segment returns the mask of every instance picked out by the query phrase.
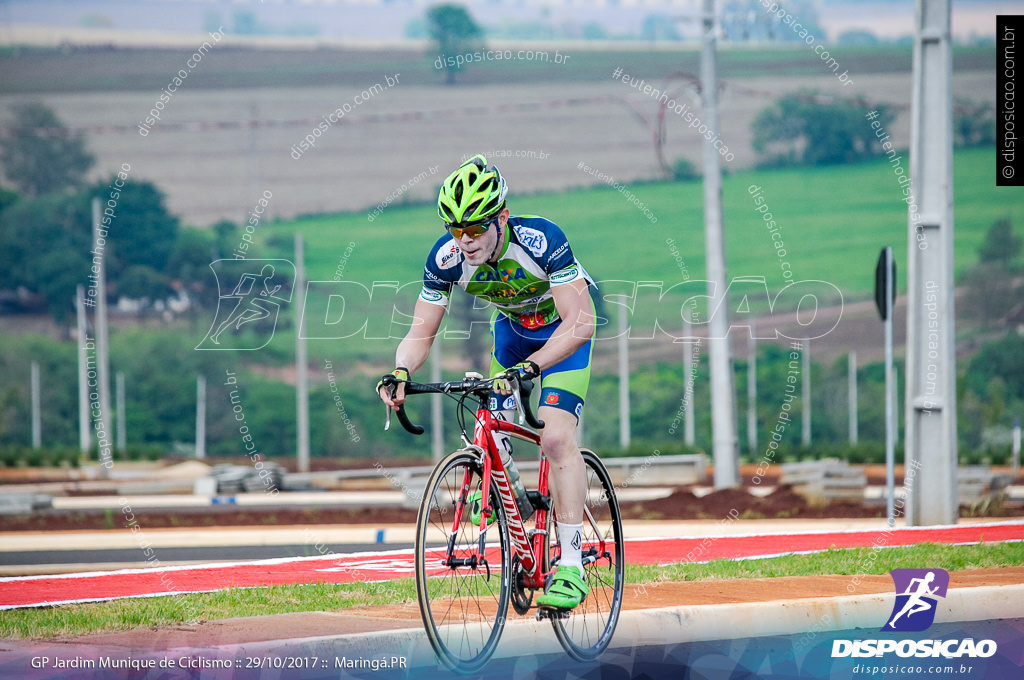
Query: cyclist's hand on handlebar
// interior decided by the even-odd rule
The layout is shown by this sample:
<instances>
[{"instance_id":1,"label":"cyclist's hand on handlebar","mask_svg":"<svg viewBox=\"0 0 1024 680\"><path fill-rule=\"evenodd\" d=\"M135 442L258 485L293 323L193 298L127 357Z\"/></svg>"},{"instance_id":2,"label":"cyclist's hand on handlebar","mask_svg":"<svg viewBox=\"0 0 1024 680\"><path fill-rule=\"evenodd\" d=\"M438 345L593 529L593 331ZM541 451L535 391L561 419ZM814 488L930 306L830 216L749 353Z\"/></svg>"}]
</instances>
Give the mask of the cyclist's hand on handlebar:
<instances>
[{"instance_id":1,"label":"cyclist's hand on handlebar","mask_svg":"<svg viewBox=\"0 0 1024 680\"><path fill-rule=\"evenodd\" d=\"M407 369L402 367L397 367L393 372L382 376L376 387L378 394L383 402L392 409L397 409L405 402L405 385L409 380L409 373Z\"/></svg>"},{"instance_id":2,"label":"cyclist's hand on handlebar","mask_svg":"<svg viewBox=\"0 0 1024 680\"><path fill-rule=\"evenodd\" d=\"M503 370L491 377L494 379L493 390L497 393L503 395L507 395L512 393L512 386L511 379L515 377L528 380L535 378L540 375L540 368L535 362L527 360L516 365L511 368Z\"/></svg>"}]
</instances>

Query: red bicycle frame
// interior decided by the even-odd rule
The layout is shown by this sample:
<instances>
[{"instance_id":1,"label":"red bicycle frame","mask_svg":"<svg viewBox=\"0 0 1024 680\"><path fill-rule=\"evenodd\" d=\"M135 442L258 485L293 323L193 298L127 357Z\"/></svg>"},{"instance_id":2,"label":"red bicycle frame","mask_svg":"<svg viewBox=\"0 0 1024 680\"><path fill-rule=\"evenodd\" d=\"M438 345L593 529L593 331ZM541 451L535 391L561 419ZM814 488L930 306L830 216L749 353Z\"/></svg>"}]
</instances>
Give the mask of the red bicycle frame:
<instances>
[{"instance_id":1,"label":"red bicycle frame","mask_svg":"<svg viewBox=\"0 0 1024 680\"><path fill-rule=\"evenodd\" d=\"M486 453L483 459L482 488L489 489L492 477L498 487L500 499L507 518L509 537L525 573L525 586L532 588L544 588L544 575L541 566L544 562L545 538L549 510L539 507L535 513L535 528L532 547L500 455L496 447L492 432L501 431L528 441L540 446L540 437L538 433L513 423L495 418L490 410L482 407L476 413L477 426L474 436L474 444ZM451 536L456 536L466 504L473 472L467 469L463 483L459 507L455 515ZM492 512L490 508L490 494L485 492L481 494L481 544L479 548L479 559L483 559L484 547L484 532ZM545 498L549 495L548 473L549 462L541 449L538 488L539 493Z\"/></svg>"}]
</instances>

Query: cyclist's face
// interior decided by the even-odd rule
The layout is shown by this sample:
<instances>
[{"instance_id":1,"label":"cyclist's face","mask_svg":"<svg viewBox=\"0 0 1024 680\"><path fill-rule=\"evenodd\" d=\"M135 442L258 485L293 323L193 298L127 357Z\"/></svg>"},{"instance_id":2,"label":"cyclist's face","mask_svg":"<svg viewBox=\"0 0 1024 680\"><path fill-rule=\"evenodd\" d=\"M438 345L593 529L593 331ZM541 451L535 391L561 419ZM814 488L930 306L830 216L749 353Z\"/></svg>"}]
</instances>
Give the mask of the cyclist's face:
<instances>
[{"instance_id":1,"label":"cyclist's face","mask_svg":"<svg viewBox=\"0 0 1024 680\"><path fill-rule=\"evenodd\" d=\"M510 212L506 209L499 214L497 224L492 223L487 230L474 239L464 232L458 242L458 243L468 263L474 266L483 265L495 250L498 242L498 225L504 228Z\"/></svg>"}]
</instances>

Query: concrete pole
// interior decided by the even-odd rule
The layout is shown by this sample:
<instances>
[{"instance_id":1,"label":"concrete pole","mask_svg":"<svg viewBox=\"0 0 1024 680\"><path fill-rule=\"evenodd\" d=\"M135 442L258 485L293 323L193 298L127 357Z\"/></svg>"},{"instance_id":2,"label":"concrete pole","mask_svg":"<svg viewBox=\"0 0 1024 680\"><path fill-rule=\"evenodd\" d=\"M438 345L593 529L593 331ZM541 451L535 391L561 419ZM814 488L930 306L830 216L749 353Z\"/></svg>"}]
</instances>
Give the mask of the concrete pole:
<instances>
[{"instance_id":1,"label":"concrete pole","mask_svg":"<svg viewBox=\"0 0 1024 680\"><path fill-rule=\"evenodd\" d=\"M115 391L116 405L117 427L116 432L117 450L123 454L126 449L126 418L125 395L125 377L123 372L118 371L115 376Z\"/></svg>"},{"instance_id":2,"label":"concrete pole","mask_svg":"<svg viewBox=\"0 0 1024 680\"><path fill-rule=\"evenodd\" d=\"M89 390L87 374L88 353L87 346L87 327L84 297L84 288L80 283L76 290L76 297L75 301L78 341L78 375L79 397L79 446L83 460L87 459L91 446L91 437L89 409Z\"/></svg>"},{"instance_id":3,"label":"concrete pole","mask_svg":"<svg viewBox=\"0 0 1024 680\"><path fill-rule=\"evenodd\" d=\"M32 448L37 449L41 448L41 415L40 380L39 365L37 361L32 361L30 367L31 416L31 432Z\"/></svg>"},{"instance_id":4,"label":"concrete pole","mask_svg":"<svg viewBox=\"0 0 1024 680\"><path fill-rule=\"evenodd\" d=\"M893 298L895 281L893 275L893 256L891 247L887 247L883 250L885 273L885 298L889 311L884 323L885 341L885 375L886 443L885 451L887 488L887 521L889 527L893 527L895 521L894 494L895 484L894 480L896 429L896 396L893 359L893 339L894 311Z\"/></svg>"},{"instance_id":5,"label":"concrete pole","mask_svg":"<svg viewBox=\"0 0 1024 680\"><path fill-rule=\"evenodd\" d=\"M905 437L907 488L907 525L914 526L956 523L958 516L957 473L957 419L954 292L953 287L953 205L951 0L917 0L911 105L910 188L913 200L908 201L908 279Z\"/></svg>"},{"instance_id":6,"label":"concrete pole","mask_svg":"<svg viewBox=\"0 0 1024 680\"><path fill-rule=\"evenodd\" d=\"M98 271L96 275L97 289L95 312L96 346L96 360L97 366L99 406L100 414L98 420L102 421L103 429L109 442L111 430L114 424L110 404L109 353L105 272L105 250L99 257ZM101 200L93 197L92 212L95 245L101 237ZM109 467L112 463L112 453L108 444L105 449L101 445L99 451L99 459L105 473L109 471Z\"/></svg>"},{"instance_id":7,"label":"concrete pole","mask_svg":"<svg viewBox=\"0 0 1024 680\"><path fill-rule=\"evenodd\" d=\"M619 412L620 416L619 441L620 448L626 449L630 444L631 439L630 420L629 375L628 340L628 325L625 310L621 308L618 315L618 359L619 381Z\"/></svg>"},{"instance_id":8,"label":"concrete pole","mask_svg":"<svg viewBox=\"0 0 1024 680\"><path fill-rule=\"evenodd\" d=\"M747 438L748 448L751 454L756 454L757 450L757 379L756 374L757 368L755 330L753 322L748 337L747 386Z\"/></svg>"},{"instance_id":9,"label":"concrete pole","mask_svg":"<svg viewBox=\"0 0 1024 680\"><path fill-rule=\"evenodd\" d=\"M733 383L733 370L728 335L729 328L727 294L726 254L722 220L722 193L720 157L712 142L705 138L703 145L705 243L709 301L712 312L709 327L709 342L712 410L712 447L714 467L714 489L720 489L738 486L739 480L735 398ZM704 122L710 130L719 131L717 108L717 81L715 57L715 0L703 0L701 76Z\"/></svg>"},{"instance_id":10,"label":"concrete pole","mask_svg":"<svg viewBox=\"0 0 1024 680\"><path fill-rule=\"evenodd\" d=\"M849 443L855 446L858 442L858 410L857 355L856 351L850 351L848 355L848 417Z\"/></svg>"},{"instance_id":11,"label":"concrete pole","mask_svg":"<svg viewBox=\"0 0 1024 680\"><path fill-rule=\"evenodd\" d=\"M197 459L204 459L206 456L206 381L204 374L197 376L196 420L195 449Z\"/></svg>"},{"instance_id":12,"label":"concrete pole","mask_svg":"<svg viewBox=\"0 0 1024 680\"><path fill-rule=\"evenodd\" d=\"M1021 426L1019 418L1015 418L1012 433L1012 472L1014 480L1018 476L1020 467L1021 439Z\"/></svg>"},{"instance_id":13,"label":"concrete pole","mask_svg":"<svg viewBox=\"0 0 1024 680\"><path fill-rule=\"evenodd\" d=\"M811 400L812 393L811 386L811 371L810 348L809 339L805 338L802 342L803 343L802 354L802 423L802 445L808 448L811 444L811 419L812 415Z\"/></svg>"},{"instance_id":14,"label":"concrete pole","mask_svg":"<svg viewBox=\"0 0 1024 680\"><path fill-rule=\"evenodd\" d=\"M304 268L304 247L301 233L295 233L294 245L296 261L296 314L297 318L296 355L296 374L297 378L296 393L297 433L297 467L299 472L310 472L310 446L308 384L308 360L306 342L304 335L304 314L306 291L306 280Z\"/></svg>"},{"instance_id":15,"label":"concrete pole","mask_svg":"<svg viewBox=\"0 0 1024 680\"><path fill-rule=\"evenodd\" d=\"M695 446L695 427L693 394L694 384L692 377L694 375L693 342L688 340L683 343L684 351L684 397L686 401L686 406L684 414L684 442L691 447ZM684 338L693 338L692 324L689 318L684 318Z\"/></svg>"}]
</instances>

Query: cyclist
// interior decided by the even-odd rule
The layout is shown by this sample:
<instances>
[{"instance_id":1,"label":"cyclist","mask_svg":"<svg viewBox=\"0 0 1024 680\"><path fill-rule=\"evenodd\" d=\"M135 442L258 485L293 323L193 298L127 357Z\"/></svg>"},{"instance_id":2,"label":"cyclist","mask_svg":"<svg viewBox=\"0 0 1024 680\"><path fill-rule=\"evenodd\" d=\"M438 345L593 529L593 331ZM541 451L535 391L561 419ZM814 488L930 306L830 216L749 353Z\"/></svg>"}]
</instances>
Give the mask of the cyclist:
<instances>
[{"instance_id":1,"label":"cyclist","mask_svg":"<svg viewBox=\"0 0 1024 680\"><path fill-rule=\"evenodd\" d=\"M592 280L574 256L563 231L551 221L537 216L511 216L506 204L507 183L496 167L487 165L486 157L476 154L445 179L439 192L438 212L448 232L437 240L426 260L422 290L415 306L413 326L397 348L394 375L399 381L393 393L378 383L379 396L393 410L405 401L404 383L426 360L455 285L497 307L491 319L492 349L492 376L497 378L490 405L497 417L509 420L516 405L505 373L511 369L531 377L540 376L542 388L538 415L545 423L540 442L550 463L549 481L558 519L556 526L561 545L561 558L546 593L536 600L540 607L570 609L582 602L589 590L582 577L581 551L586 469L577 444L577 428L589 382L595 320L589 290ZM507 434L495 432L499 446L509 446Z\"/></svg>"}]
</instances>

